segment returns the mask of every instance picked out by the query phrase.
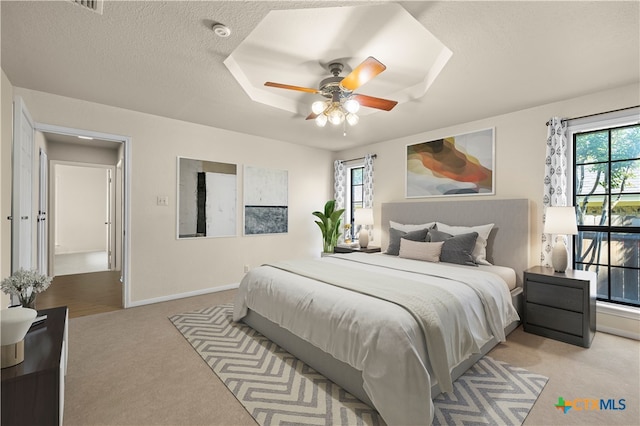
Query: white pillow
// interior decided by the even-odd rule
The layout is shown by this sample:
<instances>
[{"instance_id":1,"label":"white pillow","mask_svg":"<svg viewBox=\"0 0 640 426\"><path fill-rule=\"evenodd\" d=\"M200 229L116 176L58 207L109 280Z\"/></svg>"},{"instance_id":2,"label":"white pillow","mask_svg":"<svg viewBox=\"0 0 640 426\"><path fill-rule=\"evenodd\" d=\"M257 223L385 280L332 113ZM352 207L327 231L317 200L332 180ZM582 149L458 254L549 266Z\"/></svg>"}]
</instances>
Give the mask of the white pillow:
<instances>
[{"instance_id":1,"label":"white pillow","mask_svg":"<svg viewBox=\"0 0 640 426\"><path fill-rule=\"evenodd\" d=\"M436 222L436 226L437 230L453 235L458 235L473 232L477 232L478 234L472 256L476 264L491 265L486 258L486 248L489 235L494 225L493 223L484 225L474 226L451 226L440 222Z\"/></svg>"},{"instance_id":2,"label":"white pillow","mask_svg":"<svg viewBox=\"0 0 640 426\"><path fill-rule=\"evenodd\" d=\"M390 220L389 223L390 227L404 232L410 232L418 230L427 229L432 227L437 222L431 222L423 224L403 224L396 222Z\"/></svg>"},{"instance_id":3,"label":"white pillow","mask_svg":"<svg viewBox=\"0 0 640 426\"><path fill-rule=\"evenodd\" d=\"M439 262L442 248L444 242L423 242L413 241L405 239L401 239L399 253L399 257L424 261L433 262Z\"/></svg>"}]
</instances>

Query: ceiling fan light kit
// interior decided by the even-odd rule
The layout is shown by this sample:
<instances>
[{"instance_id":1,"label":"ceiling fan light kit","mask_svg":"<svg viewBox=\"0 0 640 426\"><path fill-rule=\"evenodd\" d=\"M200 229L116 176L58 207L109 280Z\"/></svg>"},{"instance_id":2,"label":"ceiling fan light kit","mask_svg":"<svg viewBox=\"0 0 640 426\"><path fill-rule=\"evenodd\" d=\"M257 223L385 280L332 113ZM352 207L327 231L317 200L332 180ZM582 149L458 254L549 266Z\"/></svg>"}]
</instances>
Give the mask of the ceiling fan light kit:
<instances>
[{"instance_id":1,"label":"ceiling fan light kit","mask_svg":"<svg viewBox=\"0 0 640 426\"><path fill-rule=\"evenodd\" d=\"M397 102L390 100L363 95L352 94L357 89L385 70L386 66L376 59L370 56L357 66L345 78L338 76L344 68L344 64L337 62L330 63L328 67L333 76L323 79L320 83L319 89L314 89L271 82L264 82L266 86L317 94L329 98L325 101L315 101L311 106L311 113L306 119L314 119L317 126L324 127L328 122L334 125L339 125L345 122L352 126L356 125L359 121L358 112L361 105L372 108L388 111L394 108Z\"/></svg>"}]
</instances>

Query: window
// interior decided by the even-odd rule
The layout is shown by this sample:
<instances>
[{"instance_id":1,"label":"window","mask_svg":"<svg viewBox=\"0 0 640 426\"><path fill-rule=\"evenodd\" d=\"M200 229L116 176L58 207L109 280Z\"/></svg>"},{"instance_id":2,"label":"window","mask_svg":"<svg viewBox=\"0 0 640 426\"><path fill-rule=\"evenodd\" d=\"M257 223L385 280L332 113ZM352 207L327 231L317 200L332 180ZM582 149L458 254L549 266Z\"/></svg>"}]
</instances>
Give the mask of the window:
<instances>
[{"instance_id":1,"label":"window","mask_svg":"<svg viewBox=\"0 0 640 426\"><path fill-rule=\"evenodd\" d=\"M587 127L583 125L581 130L572 133L574 166L573 170L574 200L578 217L578 235L574 237L574 268L595 271L598 277L597 294L598 300L627 305L640 306L640 130L636 112L634 124Z\"/></svg>"},{"instance_id":2,"label":"window","mask_svg":"<svg viewBox=\"0 0 640 426\"><path fill-rule=\"evenodd\" d=\"M357 234L355 228L354 220L355 214L355 210L363 207L363 200L364 184L363 180L364 170L364 165L360 165L348 168L348 176L347 199L345 215L345 222L351 224L350 233L350 237L353 241Z\"/></svg>"}]
</instances>

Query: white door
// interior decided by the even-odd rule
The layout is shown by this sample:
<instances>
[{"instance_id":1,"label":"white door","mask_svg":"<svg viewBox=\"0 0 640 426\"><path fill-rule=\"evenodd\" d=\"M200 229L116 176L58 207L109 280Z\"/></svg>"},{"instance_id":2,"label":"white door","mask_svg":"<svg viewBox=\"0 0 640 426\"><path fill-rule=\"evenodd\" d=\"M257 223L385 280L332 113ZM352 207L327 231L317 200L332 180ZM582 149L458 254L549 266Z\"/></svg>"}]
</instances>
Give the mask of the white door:
<instances>
[{"instance_id":1,"label":"white door","mask_svg":"<svg viewBox=\"0 0 640 426\"><path fill-rule=\"evenodd\" d=\"M34 135L34 124L21 97L16 97L14 101L14 129L13 152L12 223L12 270L16 272L19 268L32 269L32 231L33 227L32 196L32 178Z\"/></svg>"},{"instance_id":2,"label":"white door","mask_svg":"<svg viewBox=\"0 0 640 426\"><path fill-rule=\"evenodd\" d=\"M48 158L46 152L40 148L40 163L39 201L37 221L37 253L38 269L41 274L48 275L48 228L47 224L48 186Z\"/></svg>"},{"instance_id":3,"label":"white door","mask_svg":"<svg viewBox=\"0 0 640 426\"><path fill-rule=\"evenodd\" d=\"M107 192L107 198L106 203L107 207L105 224L107 237L106 238L107 245L106 245L108 269L113 270L114 269L113 236L113 228L112 224L113 220L113 210L112 212L113 205L112 201L113 193L112 186L113 182L112 175L112 168L108 168L106 178Z\"/></svg>"}]
</instances>

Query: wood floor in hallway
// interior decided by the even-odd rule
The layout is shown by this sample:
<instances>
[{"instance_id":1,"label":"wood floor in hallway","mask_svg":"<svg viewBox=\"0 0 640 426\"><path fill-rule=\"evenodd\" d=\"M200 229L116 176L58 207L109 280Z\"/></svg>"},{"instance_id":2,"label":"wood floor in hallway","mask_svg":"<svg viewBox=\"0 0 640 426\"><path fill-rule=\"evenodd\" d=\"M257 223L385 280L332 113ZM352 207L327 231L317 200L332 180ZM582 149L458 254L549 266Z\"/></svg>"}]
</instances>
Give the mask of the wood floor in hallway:
<instances>
[{"instance_id":1,"label":"wood floor in hallway","mask_svg":"<svg viewBox=\"0 0 640 426\"><path fill-rule=\"evenodd\" d=\"M120 271L105 271L70 275L56 276L47 290L37 295L36 304L36 309L45 309L60 306L68 306L70 318L78 317L122 309L122 284L120 280Z\"/></svg>"}]
</instances>

